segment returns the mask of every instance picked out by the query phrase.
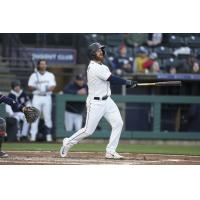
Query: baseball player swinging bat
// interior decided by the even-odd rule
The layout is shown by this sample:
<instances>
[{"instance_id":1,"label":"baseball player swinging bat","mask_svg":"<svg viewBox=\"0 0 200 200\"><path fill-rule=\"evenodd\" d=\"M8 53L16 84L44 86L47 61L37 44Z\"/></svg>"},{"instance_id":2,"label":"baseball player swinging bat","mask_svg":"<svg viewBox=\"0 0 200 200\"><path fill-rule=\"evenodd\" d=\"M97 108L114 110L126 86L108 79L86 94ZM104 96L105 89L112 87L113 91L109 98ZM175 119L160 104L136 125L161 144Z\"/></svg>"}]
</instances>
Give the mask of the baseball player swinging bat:
<instances>
[{"instance_id":1,"label":"baseball player swinging bat","mask_svg":"<svg viewBox=\"0 0 200 200\"><path fill-rule=\"evenodd\" d=\"M146 83L137 83L137 86L159 86L157 87L162 86L181 86L182 82L180 81L167 81L165 82L160 82Z\"/></svg>"}]
</instances>

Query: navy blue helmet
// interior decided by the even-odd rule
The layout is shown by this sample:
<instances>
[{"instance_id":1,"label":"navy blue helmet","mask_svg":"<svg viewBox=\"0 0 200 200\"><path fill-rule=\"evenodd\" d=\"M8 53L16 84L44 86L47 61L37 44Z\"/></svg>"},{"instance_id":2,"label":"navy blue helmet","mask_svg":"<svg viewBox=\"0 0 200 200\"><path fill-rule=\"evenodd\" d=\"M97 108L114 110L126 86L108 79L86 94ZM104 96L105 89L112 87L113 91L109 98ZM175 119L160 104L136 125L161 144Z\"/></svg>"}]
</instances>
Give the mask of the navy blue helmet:
<instances>
[{"instance_id":1,"label":"navy blue helmet","mask_svg":"<svg viewBox=\"0 0 200 200\"><path fill-rule=\"evenodd\" d=\"M96 42L91 44L90 44L88 48L88 55L89 59L95 59L96 53L100 48L103 52L103 55L105 55L105 49L104 51L105 47L106 46L99 44L101 43Z\"/></svg>"}]
</instances>

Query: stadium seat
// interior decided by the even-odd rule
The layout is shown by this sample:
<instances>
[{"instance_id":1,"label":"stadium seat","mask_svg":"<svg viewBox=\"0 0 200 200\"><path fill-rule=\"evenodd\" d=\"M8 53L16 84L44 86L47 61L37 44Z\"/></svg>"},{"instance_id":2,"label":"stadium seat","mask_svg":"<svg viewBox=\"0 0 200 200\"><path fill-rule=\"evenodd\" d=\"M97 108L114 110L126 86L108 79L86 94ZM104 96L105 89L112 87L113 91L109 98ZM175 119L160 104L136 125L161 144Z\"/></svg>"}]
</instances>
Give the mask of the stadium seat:
<instances>
[{"instance_id":1,"label":"stadium seat","mask_svg":"<svg viewBox=\"0 0 200 200\"><path fill-rule=\"evenodd\" d=\"M185 41L184 38L176 35L171 35L169 38L168 45L172 47L181 47L181 46L185 45Z\"/></svg>"},{"instance_id":2,"label":"stadium seat","mask_svg":"<svg viewBox=\"0 0 200 200\"><path fill-rule=\"evenodd\" d=\"M196 55L199 60L200 56L200 48L196 48L194 49L193 50L194 54Z\"/></svg>"},{"instance_id":3,"label":"stadium seat","mask_svg":"<svg viewBox=\"0 0 200 200\"><path fill-rule=\"evenodd\" d=\"M167 71L170 67L175 65L175 61L176 62L174 57L169 57L171 58L164 59L162 60L161 69L162 70L163 70Z\"/></svg>"},{"instance_id":4,"label":"stadium seat","mask_svg":"<svg viewBox=\"0 0 200 200\"><path fill-rule=\"evenodd\" d=\"M115 56L116 54L114 48L109 46L106 46L106 52L108 56Z\"/></svg>"},{"instance_id":5,"label":"stadium seat","mask_svg":"<svg viewBox=\"0 0 200 200\"><path fill-rule=\"evenodd\" d=\"M127 52L128 56L134 56L133 51L133 49L129 47L127 47Z\"/></svg>"},{"instance_id":6,"label":"stadium seat","mask_svg":"<svg viewBox=\"0 0 200 200\"><path fill-rule=\"evenodd\" d=\"M105 43L105 40L104 35L98 34L89 34L85 35L85 36L88 43L99 42L103 44Z\"/></svg>"},{"instance_id":7,"label":"stadium seat","mask_svg":"<svg viewBox=\"0 0 200 200\"><path fill-rule=\"evenodd\" d=\"M148 55L149 55L151 48L150 48L146 46L140 46L138 47L133 49L133 54L136 55L137 55L137 54L142 52L147 54Z\"/></svg>"},{"instance_id":8,"label":"stadium seat","mask_svg":"<svg viewBox=\"0 0 200 200\"><path fill-rule=\"evenodd\" d=\"M154 52L155 52L159 55L157 56L162 59L163 58L171 58L169 57L173 56L173 49L172 49L168 47L161 46L156 48L155 47Z\"/></svg>"},{"instance_id":9,"label":"stadium seat","mask_svg":"<svg viewBox=\"0 0 200 200\"><path fill-rule=\"evenodd\" d=\"M108 34L106 37L106 44L109 46L115 47L120 45L121 41L122 43L124 38L123 34Z\"/></svg>"},{"instance_id":10,"label":"stadium seat","mask_svg":"<svg viewBox=\"0 0 200 200\"><path fill-rule=\"evenodd\" d=\"M186 42L189 47L200 47L200 36L197 36L193 35L189 37L186 37Z\"/></svg>"},{"instance_id":11,"label":"stadium seat","mask_svg":"<svg viewBox=\"0 0 200 200\"><path fill-rule=\"evenodd\" d=\"M178 56L177 54L177 59L186 59L191 55L189 54L179 54Z\"/></svg>"},{"instance_id":12,"label":"stadium seat","mask_svg":"<svg viewBox=\"0 0 200 200\"><path fill-rule=\"evenodd\" d=\"M171 33L168 35L173 35L181 37L186 37L191 35L191 33Z\"/></svg>"}]
</instances>

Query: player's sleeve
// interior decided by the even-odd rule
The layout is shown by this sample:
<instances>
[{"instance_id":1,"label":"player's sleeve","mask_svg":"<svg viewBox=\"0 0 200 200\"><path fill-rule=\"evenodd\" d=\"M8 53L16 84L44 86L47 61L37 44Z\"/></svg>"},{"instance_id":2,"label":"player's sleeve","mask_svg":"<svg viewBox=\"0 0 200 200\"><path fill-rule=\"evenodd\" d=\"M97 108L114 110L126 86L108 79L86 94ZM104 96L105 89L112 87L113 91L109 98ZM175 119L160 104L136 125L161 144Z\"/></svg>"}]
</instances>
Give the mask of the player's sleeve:
<instances>
[{"instance_id":1,"label":"player's sleeve","mask_svg":"<svg viewBox=\"0 0 200 200\"><path fill-rule=\"evenodd\" d=\"M0 103L4 103L11 106L13 111L16 112L22 111L23 106L18 104L16 101L11 98L1 95L0 96Z\"/></svg>"},{"instance_id":2,"label":"player's sleeve","mask_svg":"<svg viewBox=\"0 0 200 200\"><path fill-rule=\"evenodd\" d=\"M10 105L6 105L5 107L6 113L10 116L12 116L14 113Z\"/></svg>"},{"instance_id":3,"label":"player's sleeve","mask_svg":"<svg viewBox=\"0 0 200 200\"><path fill-rule=\"evenodd\" d=\"M126 85L127 84L127 80L121 78L117 76L112 75L106 80L108 81L113 85Z\"/></svg>"},{"instance_id":4,"label":"player's sleeve","mask_svg":"<svg viewBox=\"0 0 200 200\"><path fill-rule=\"evenodd\" d=\"M28 82L28 86L34 86L32 87L36 86L35 78L35 74L33 73L30 77Z\"/></svg>"},{"instance_id":5,"label":"player's sleeve","mask_svg":"<svg viewBox=\"0 0 200 200\"><path fill-rule=\"evenodd\" d=\"M94 69L95 71L96 76L101 79L105 81L107 81L107 79L111 76L111 72L110 72L109 68L108 68L104 66L99 66Z\"/></svg>"},{"instance_id":6,"label":"player's sleeve","mask_svg":"<svg viewBox=\"0 0 200 200\"><path fill-rule=\"evenodd\" d=\"M12 116L14 113L11 106L6 104L5 108L6 112L9 116ZM15 98L14 100L13 97L11 93L9 93L7 97L8 98L13 99L15 102Z\"/></svg>"}]
</instances>

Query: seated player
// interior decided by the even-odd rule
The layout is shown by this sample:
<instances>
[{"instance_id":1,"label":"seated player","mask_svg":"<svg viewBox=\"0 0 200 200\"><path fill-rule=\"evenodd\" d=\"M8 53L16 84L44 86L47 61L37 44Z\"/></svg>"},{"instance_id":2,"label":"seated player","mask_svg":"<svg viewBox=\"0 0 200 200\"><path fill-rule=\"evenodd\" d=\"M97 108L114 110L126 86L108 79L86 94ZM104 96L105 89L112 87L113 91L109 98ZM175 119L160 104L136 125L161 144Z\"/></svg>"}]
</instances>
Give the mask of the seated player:
<instances>
[{"instance_id":1,"label":"seated player","mask_svg":"<svg viewBox=\"0 0 200 200\"><path fill-rule=\"evenodd\" d=\"M16 119L17 123L18 132L17 133L17 140L26 140L27 138L28 133L29 125L26 120L24 114L21 112L16 112L12 110L11 106L7 105L6 106L6 112L10 118L11 117L12 117ZM25 92L21 89L21 86L20 81L16 80L11 83L11 90L8 96L9 97L19 103L19 105L27 106L30 105L29 98ZM22 122L23 123L22 128L20 126L20 122Z\"/></svg>"}]
</instances>

